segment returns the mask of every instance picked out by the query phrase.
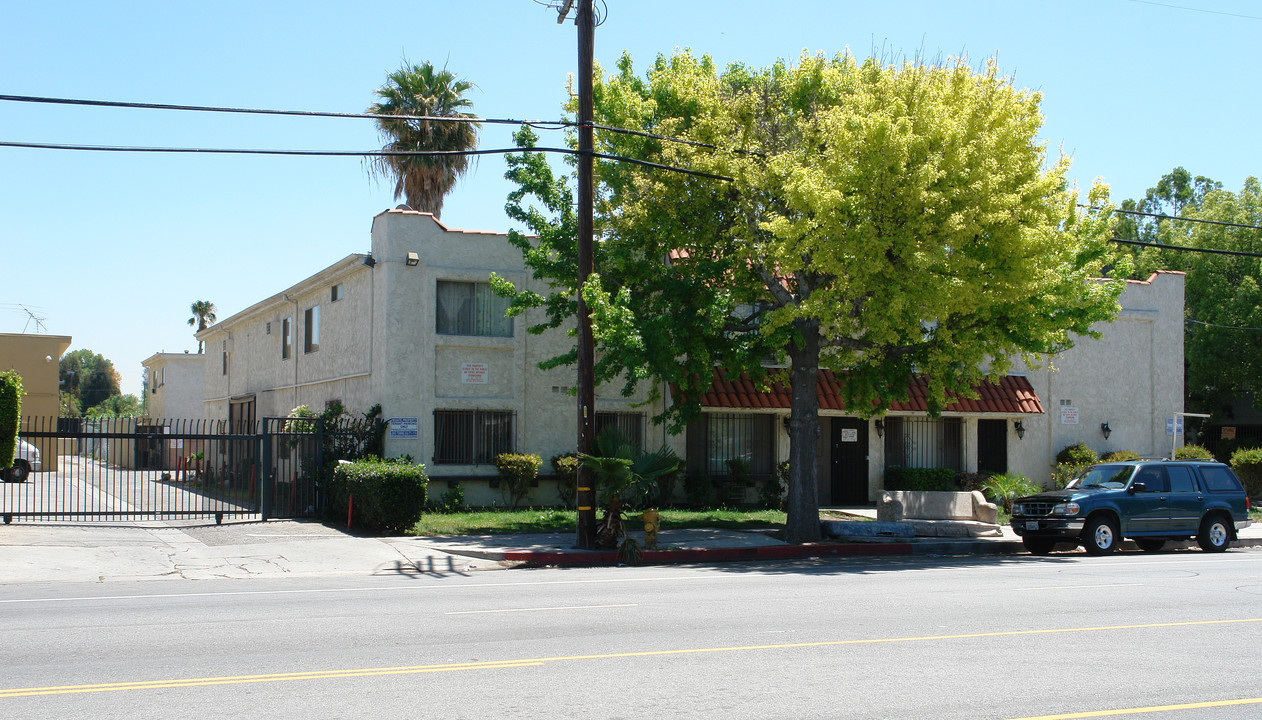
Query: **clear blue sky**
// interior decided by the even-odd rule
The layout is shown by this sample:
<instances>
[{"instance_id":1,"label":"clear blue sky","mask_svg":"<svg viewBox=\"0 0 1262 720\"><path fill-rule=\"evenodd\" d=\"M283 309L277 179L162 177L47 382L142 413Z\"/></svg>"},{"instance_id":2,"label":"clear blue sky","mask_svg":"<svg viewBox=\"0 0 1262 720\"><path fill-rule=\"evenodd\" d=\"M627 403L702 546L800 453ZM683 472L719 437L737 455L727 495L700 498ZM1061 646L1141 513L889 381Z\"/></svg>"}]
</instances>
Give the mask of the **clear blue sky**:
<instances>
[{"instance_id":1,"label":"clear blue sky","mask_svg":"<svg viewBox=\"0 0 1262 720\"><path fill-rule=\"evenodd\" d=\"M1262 5L1241 0L932 1L608 0L608 18L596 31L596 60L609 68L625 49L642 69L654 55L680 48L758 66L809 51L928 57L966 53L976 63L993 54L1018 85L1044 92L1045 139L1053 156L1059 146L1074 159L1072 174L1084 186L1099 176L1112 186L1114 200L1140 196L1164 174L1179 164L1237 191L1247 176L1262 174L1257 39L1262 33ZM43 317L46 332L73 336L73 348L88 348L111 359L124 377L123 391L140 394L142 360L157 351L197 350L187 322L191 301L210 300L223 319L354 252L368 251L371 216L395 205L390 184L372 180L359 159L115 154L0 148L0 332L35 331L19 302ZM8 2L0 26L0 94L361 113L373 100L373 92L403 60L430 60L475 83L474 112L486 117L559 118L567 75L576 70L575 28L532 0L365 2L68 2ZM115 145L344 150L376 150L382 143L368 120L296 119L0 103L0 140ZM484 156L446 201L442 219L452 227L506 231L504 161ZM509 147L509 129L485 127L482 147Z\"/></svg>"}]
</instances>

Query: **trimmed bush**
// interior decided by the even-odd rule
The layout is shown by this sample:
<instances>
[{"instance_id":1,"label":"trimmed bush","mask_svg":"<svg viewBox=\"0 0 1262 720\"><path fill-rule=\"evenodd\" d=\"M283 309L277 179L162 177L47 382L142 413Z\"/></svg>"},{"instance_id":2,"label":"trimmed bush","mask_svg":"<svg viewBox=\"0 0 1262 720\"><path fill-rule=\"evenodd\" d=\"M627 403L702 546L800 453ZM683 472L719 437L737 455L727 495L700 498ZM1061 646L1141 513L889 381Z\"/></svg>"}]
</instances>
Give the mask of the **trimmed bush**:
<instances>
[{"instance_id":1,"label":"trimmed bush","mask_svg":"<svg viewBox=\"0 0 1262 720\"><path fill-rule=\"evenodd\" d=\"M1079 443L1063 448L1056 456L1056 464L1085 465L1093 464L1099 461L1099 456L1097 452L1083 443Z\"/></svg>"},{"instance_id":2,"label":"trimmed bush","mask_svg":"<svg viewBox=\"0 0 1262 720\"><path fill-rule=\"evenodd\" d=\"M1193 444L1183 446L1176 449L1175 454L1175 459L1180 460L1207 460L1212 461L1216 459L1212 452L1200 445Z\"/></svg>"},{"instance_id":3,"label":"trimmed bush","mask_svg":"<svg viewBox=\"0 0 1262 720\"><path fill-rule=\"evenodd\" d=\"M985 483L993 473L965 473L961 472L956 474L954 481L959 490L968 491L978 491L983 490Z\"/></svg>"},{"instance_id":4,"label":"trimmed bush","mask_svg":"<svg viewBox=\"0 0 1262 720\"><path fill-rule=\"evenodd\" d=\"M1056 489L1063 489L1067 484L1071 480L1083 471L1089 464L1078 465L1070 463L1061 463L1051 472L1051 477L1052 487Z\"/></svg>"},{"instance_id":5,"label":"trimmed bush","mask_svg":"<svg viewBox=\"0 0 1262 720\"><path fill-rule=\"evenodd\" d=\"M1231 456L1230 465L1244 486L1247 494L1250 498L1262 496L1262 449L1256 448L1242 449L1235 450Z\"/></svg>"},{"instance_id":6,"label":"trimmed bush","mask_svg":"<svg viewBox=\"0 0 1262 720\"><path fill-rule=\"evenodd\" d=\"M885 470L885 490L914 491L956 491L957 487L955 483L956 471L945 468L920 468L890 467Z\"/></svg>"},{"instance_id":7,"label":"trimmed bush","mask_svg":"<svg viewBox=\"0 0 1262 720\"><path fill-rule=\"evenodd\" d=\"M348 505L348 499L352 499L353 525L375 532L393 534L403 534L411 530L421 518L427 499L427 477L424 466L395 461L384 461L371 458L338 464L330 488L330 508L336 518L345 517Z\"/></svg>"},{"instance_id":8,"label":"trimmed bush","mask_svg":"<svg viewBox=\"0 0 1262 720\"><path fill-rule=\"evenodd\" d=\"M1139 459L1140 456L1135 452L1127 450L1112 451L1101 457L1101 462L1120 462Z\"/></svg>"},{"instance_id":9,"label":"trimmed bush","mask_svg":"<svg viewBox=\"0 0 1262 720\"><path fill-rule=\"evenodd\" d=\"M503 480L500 491L510 509L515 509L535 483L542 460L538 454L502 453L495 456L494 463Z\"/></svg>"},{"instance_id":10,"label":"trimmed bush","mask_svg":"<svg viewBox=\"0 0 1262 720\"><path fill-rule=\"evenodd\" d=\"M20 417L21 399L23 392L22 377L15 371L0 372L0 469L6 469L13 466L16 449Z\"/></svg>"},{"instance_id":11,"label":"trimmed bush","mask_svg":"<svg viewBox=\"0 0 1262 720\"><path fill-rule=\"evenodd\" d=\"M579 461L577 454L572 452L552 457L550 462L557 479L557 490L564 506L568 509L574 509L576 505L577 481L577 476Z\"/></svg>"}]
</instances>

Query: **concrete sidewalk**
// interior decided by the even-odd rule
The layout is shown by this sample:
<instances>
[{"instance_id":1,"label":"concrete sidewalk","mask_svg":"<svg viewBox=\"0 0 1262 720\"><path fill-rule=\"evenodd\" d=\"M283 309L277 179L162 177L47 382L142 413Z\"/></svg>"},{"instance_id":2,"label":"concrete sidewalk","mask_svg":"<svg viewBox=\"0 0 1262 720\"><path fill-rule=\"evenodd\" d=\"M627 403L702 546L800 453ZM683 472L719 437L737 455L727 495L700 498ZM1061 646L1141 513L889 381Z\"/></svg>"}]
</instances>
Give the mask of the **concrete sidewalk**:
<instances>
[{"instance_id":1,"label":"concrete sidewalk","mask_svg":"<svg viewBox=\"0 0 1262 720\"><path fill-rule=\"evenodd\" d=\"M27 583L361 575L441 576L527 565L585 566L618 565L617 553L573 549L573 533L435 537L362 537L314 522L270 521L209 525L186 522L155 522L138 525L30 523L0 526L0 585ZM659 536L659 550L645 550L642 564L687 564L841 556L986 555L1025 553L1019 538L1006 527L1002 536L965 539L926 538L855 541L836 539L809 545L787 545L767 533L709 529L664 530ZM1236 547L1262 547L1262 528L1256 525L1241 532ZM1134 549L1133 544L1123 543L1122 550ZM642 532L631 536L642 543Z\"/></svg>"}]
</instances>

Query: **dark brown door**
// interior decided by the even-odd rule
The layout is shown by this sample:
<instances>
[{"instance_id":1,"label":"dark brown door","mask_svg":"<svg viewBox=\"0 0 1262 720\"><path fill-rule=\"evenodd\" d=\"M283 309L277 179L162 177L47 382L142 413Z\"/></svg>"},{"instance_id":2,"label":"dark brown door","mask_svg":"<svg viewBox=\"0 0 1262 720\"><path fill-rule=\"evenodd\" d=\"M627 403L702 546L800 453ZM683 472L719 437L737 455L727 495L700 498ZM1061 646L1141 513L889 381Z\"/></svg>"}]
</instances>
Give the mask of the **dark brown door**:
<instances>
[{"instance_id":1,"label":"dark brown door","mask_svg":"<svg viewBox=\"0 0 1262 720\"><path fill-rule=\"evenodd\" d=\"M978 421L978 473L1002 474L1007 472L1007 443L1008 421L1004 420L983 419Z\"/></svg>"},{"instance_id":2,"label":"dark brown door","mask_svg":"<svg viewBox=\"0 0 1262 720\"><path fill-rule=\"evenodd\" d=\"M871 502L868 496L868 437L867 422L861 419L836 417L831 419L831 491L830 504L835 506L856 505L866 505Z\"/></svg>"}]
</instances>

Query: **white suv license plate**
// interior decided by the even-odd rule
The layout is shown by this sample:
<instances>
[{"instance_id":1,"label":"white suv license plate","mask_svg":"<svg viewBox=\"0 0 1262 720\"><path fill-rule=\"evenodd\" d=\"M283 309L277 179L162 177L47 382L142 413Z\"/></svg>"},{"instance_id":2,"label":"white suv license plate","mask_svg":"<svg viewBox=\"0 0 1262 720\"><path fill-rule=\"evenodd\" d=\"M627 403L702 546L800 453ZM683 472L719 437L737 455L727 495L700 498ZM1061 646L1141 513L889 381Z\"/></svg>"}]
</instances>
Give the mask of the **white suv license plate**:
<instances>
[{"instance_id":1,"label":"white suv license plate","mask_svg":"<svg viewBox=\"0 0 1262 720\"><path fill-rule=\"evenodd\" d=\"M1025 521L1025 530L1039 530L1039 521Z\"/></svg>"}]
</instances>

